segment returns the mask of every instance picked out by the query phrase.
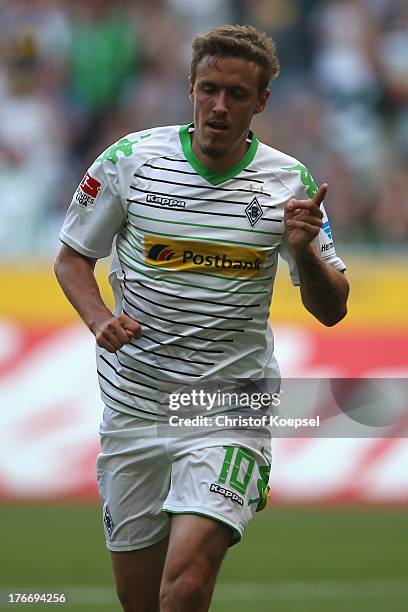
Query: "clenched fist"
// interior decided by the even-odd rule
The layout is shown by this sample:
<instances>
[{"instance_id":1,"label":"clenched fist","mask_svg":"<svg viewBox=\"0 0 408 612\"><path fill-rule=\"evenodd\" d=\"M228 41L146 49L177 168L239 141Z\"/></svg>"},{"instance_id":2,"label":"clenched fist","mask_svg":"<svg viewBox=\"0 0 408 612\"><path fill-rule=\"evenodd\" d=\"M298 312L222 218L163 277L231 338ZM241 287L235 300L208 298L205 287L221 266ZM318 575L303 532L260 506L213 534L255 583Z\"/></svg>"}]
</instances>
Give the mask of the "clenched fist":
<instances>
[{"instance_id":1,"label":"clenched fist","mask_svg":"<svg viewBox=\"0 0 408 612\"><path fill-rule=\"evenodd\" d=\"M130 342L132 338L140 338L142 335L141 327L139 323L125 314L119 314L121 315L109 317L96 325L92 330L95 336L97 344L110 352L114 353L124 345Z\"/></svg>"}]
</instances>

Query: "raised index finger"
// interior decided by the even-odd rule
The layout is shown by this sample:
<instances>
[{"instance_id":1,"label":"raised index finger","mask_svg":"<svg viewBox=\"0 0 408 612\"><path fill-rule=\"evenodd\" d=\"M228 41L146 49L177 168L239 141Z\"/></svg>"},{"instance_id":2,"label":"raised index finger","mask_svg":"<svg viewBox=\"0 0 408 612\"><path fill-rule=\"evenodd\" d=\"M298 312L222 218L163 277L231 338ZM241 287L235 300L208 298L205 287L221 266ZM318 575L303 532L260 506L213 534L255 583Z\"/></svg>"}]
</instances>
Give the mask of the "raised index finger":
<instances>
[{"instance_id":1,"label":"raised index finger","mask_svg":"<svg viewBox=\"0 0 408 612\"><path fill-rule=\"evenodd\" d=\"M328 189L328 185L327 183L323 183L319 188L312 200L314 204L320 207L320 205L323 201L327 193Z\"/></svg>"}]
</instances>

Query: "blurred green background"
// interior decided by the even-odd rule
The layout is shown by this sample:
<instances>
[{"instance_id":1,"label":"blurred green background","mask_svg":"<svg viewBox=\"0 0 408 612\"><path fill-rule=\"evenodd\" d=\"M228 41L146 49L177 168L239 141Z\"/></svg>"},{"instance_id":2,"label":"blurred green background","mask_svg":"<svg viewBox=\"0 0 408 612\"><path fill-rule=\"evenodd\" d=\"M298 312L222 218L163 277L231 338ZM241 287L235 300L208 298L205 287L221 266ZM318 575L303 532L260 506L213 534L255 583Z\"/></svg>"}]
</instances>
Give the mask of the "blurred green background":
<instances>
[{"instance_id":1,"label":"blurred green background","mask_svg":"<svg viewBox=\"0 0 408 612\"><path fill-rule=\"evenodd\" d=\"M369 511L361 509L297 509L273 508L260 513L250 525L241 544L230 550L224 562L211 611L216 612L327 612L365 611L378 612L405 612L408 598L408 553L404 540L408 525L407 511ZM0 520L7 529L7 539L3 542L0 566L2 599L1 606L5 607L6 592L38 592L67 593L69 608L97 612L119 611L111 584L110 565L104 548L99 513L95 506L10 506L1 508Z\"/></svg>"}]
</instances>

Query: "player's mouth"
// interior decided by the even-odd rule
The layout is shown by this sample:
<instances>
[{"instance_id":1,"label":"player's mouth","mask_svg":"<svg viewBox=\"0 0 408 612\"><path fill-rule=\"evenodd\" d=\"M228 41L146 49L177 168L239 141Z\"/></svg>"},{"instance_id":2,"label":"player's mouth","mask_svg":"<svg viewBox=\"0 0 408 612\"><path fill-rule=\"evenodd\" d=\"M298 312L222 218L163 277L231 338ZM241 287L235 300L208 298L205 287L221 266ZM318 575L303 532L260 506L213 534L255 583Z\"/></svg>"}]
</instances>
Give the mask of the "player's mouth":
<instances>
[{"instance_id":1,"label":"player's mouth","mask_svg":"<svg viewBox=\"0 0 408 612\"><path fill-rule=\"evenodd\" d=\"M229 127L227 123L222 121L212 120L206 122L206 126L209 127L212 132L217 133L222 133L226 131Z\"/></svg>"}]
</instances>

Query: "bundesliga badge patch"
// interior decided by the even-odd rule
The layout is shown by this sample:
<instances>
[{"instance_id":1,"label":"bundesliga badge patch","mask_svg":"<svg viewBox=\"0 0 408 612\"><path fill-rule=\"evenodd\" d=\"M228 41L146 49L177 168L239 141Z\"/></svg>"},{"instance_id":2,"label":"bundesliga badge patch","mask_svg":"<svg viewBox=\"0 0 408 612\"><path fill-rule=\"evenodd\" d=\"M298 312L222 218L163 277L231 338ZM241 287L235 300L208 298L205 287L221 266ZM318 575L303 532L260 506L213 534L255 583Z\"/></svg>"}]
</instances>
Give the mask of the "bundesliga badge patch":
<instances>
[{"instance_id":1,"label":"bundesliga badge patch","mask_svg":"<svg viewBox=\"0 0 408 612\"><path fill-rule=\"evenodd\" d=\"M101 183L97 179L93 177L87 172L83 178L76 192L75 198L78 204L89 210L93 208L101 187Z\"/></svg>"}]
</instances>

